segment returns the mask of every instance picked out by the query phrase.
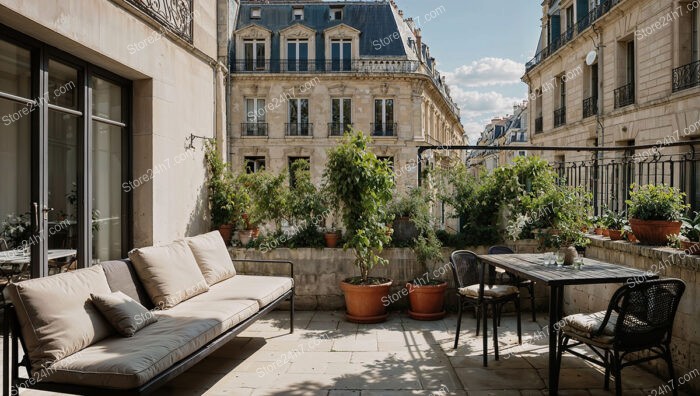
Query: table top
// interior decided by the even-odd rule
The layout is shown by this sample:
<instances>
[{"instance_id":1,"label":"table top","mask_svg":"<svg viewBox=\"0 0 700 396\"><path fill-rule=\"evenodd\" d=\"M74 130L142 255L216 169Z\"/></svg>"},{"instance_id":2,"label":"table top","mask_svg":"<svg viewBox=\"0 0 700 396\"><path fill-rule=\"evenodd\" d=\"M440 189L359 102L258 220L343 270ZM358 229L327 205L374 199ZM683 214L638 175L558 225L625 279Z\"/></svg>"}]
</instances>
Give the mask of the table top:
<instances>
[{"instance_id":1,"label":"table top","mask_svg":"<svg viewBox=\"0 0 700 396\"><path fill-rule=\"evenodd\" d=\"M583 259L584 266L580 269L575 269L571 266L558 267L554 266L544 266L543 261L543 254L500 254L498 255L478 255L479 259L486 263L503 269L521 278L556 286L565 285L614 283L624 283L631 279L637 278L650 280L657 279L658 275L649 273L641 270L603 262L587 258Z\"/></svg>"},{"instance_id":2,"label":"table top","mask_svg":"<svg viewBox=\"0 0 700 396\"><path fill-rule=\"evenodd\" d=\"M0 264L29 264L32 256L25 256L15 250L0 252ZM69 257L77 255L77 250L67 249L57 249L53 250L48 250L48 260L56 260L62 258Z\"/></svg>"}]
</instances>

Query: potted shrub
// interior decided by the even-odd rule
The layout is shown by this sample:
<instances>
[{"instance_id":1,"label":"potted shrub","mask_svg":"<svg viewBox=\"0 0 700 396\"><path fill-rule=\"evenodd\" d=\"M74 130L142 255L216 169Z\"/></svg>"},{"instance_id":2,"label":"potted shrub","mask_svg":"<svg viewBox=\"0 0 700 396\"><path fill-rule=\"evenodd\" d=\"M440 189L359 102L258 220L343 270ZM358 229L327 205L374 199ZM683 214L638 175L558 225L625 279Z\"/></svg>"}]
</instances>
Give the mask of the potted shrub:
<instances>
[{"instance_id":1,"label":"potted shrub","mask_svg":"<svg viewBox=\"0 0 700 396\"><path fill-rule=\"evenodd\" d=\"M389 221L393 230L392 241L397 246L408 246L419 234L418 228L413 220L419 215L422 197L420 197L420 189L414 189L408 194L404 193L397 196L393 199L389 206L389 213L390 217Z\"/></svg>"},{"instance_id":2,"label":"potted shrub","mask_svg":"<svg viewBox=\"0 0 700 396\"><path fill-rule=\"evenodd\" d=\"M328 152L328 162L323 175L330 200L337 203L345 227L346 235L344 249L352 249L355 254L355 262L360 272L359 276L348 278L341 282L340 286L344 293L347 310L347 320L358 323L377 323L385 320L388 315L385 304L392 284L391 279L370 277L370 270L377 265L383 265L388 262L379 256L385 246L391 241L391 237L386 233L385 210L391 198L394 187L393 172L386 162L380 160L367 148L371 140L359 131L352 134L346 134L341 143Z\"/></svg>"},{"instance_id":3,"label":"potted shrub","mask_svg":"<svg viewBox=\"0 0 700 396\"><path fill-rule=\"evenodd\" d=\"M445 292L447 288L447 282L439 279L433 279L426 277L415 279L405 285L409 292L409 298L410 308L408 313L411 318L418 320L435 320L442 319L446 313L444 309ZM421 234L416 240L413 250L419 263L427 270L427 263L433 261L439 261L443 258L441 249L442 245L435 232L432 229L431 232Z\"/></svg>"},{"instance_id":4,"label":"potted shrub","mask_svg":"<svg viewBox=\"0 0 700 396\"><path fill-rule=\"evenodd\" d=\"M627 201L630 218L630 224L635 235L641 243L651 245L666 245L669 235L678 235L681 230L683 214L689 206L685 204L685 195L676 188L662 184L660 185L645 185L640 187L632 185L630 195L631 199Z\"/></svg>"},{"instance_id":5,"label":"potted shrub","mask_svg":"<svg viewBox=\"0 0 700 396\"><path fill-rule=\"evenodd\" d=\"M217 149L216 143L208 140L205 144L205 158L207 165L207 171L208 175L207 184L209 196L209 207L212 225L213 229L218 229L227 245L231 242L234 225L234 219L236 212L236 208L235 193L233 185L233 177L226 164Z\"/></svg>"},{"instance_id":6,"label":"potted shrub","mask_svg":"<svg viewBox=\"0 0 700 396\"><path fill-rule=\"evenodd\" d=\"M696 212L691 216L685 217L682 221L682 229L681 233L683 237L681 240L681 245L682 249L693 255L700 255L700 212Z\"/></svg>"},{"instance_id":7,"label":"potted shrub","mask_svg":"<svg viewBox=\"0 0 700 396\"><path fill-rule=\"evenodd\" d=\"M612 211L608 211L606 214L606 225L610 239L614 241L622 240L622 236L625 225L627 225L628 221L626 215L624 211L620 213L616 213Z\"/></svg>"}]
</instances>

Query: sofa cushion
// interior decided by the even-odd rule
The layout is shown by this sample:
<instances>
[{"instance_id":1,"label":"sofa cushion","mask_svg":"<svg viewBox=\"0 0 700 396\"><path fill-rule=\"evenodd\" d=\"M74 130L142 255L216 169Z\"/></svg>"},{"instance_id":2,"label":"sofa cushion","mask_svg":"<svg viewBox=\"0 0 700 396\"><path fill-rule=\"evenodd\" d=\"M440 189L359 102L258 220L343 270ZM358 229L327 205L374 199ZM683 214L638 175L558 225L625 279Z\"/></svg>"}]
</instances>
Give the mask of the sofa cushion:
<instances>
[{"instance_id":1,"label":"sofa cushion","mask_svg":"<svg viewBox=\"0 0 700 396\"><path fill-rule=\"evenodd\" d=\"M129 389L141 386L179 361L190 355L225 332L258 312L257 301L228 299L220 293L221 289L216 287L206 293L201 294L166 311L155 311L158 316L158 322L146 327L127 340L119 337L111 337L93 345L76 354L56 363L52 368L52 372L47 381L117 389Z\"/></svg>"},{"instance_id":2,"label":"sofa cushion","mask_svg":"<svg viewBox=\"0 0 700 396\"><path fill-rule=\"evenodd\" d=\"M105 261L100 264L103 268L108 283L112 292L120 291L135 300L148 309L154 308L153 303L144 288L134 268L132 262L128 259L123 260Z\"/></svg>"},{"instance_id":3,"label":"sofa cushion","mask_svg":"<svg viewBox=\"0 0 700 396\"><path fill-rule=\"evenodd\" d=\"M135 249L129 252L129 256L143 285L156 307L160 309L169 309L190 298L207 291L208 286L187 243L183 239L164 246Z\"/></svg>"},{"instance_id":4,"label":"sofa cushion","mask_svg":"<svg viewBox=\"0 0 700 396\"><path fill-rule=\"evenodd\" d=\"M212 285L236 275L236 271L225 243L221 235L217 230L209 233L185 239L191 250L202 273L208 285Z\"/></svg>"},{"instance_id":5,"label":"sofa cushion","mask_svg":"<svg viewBox=\"0 0 700 396\"><path fill-rule=\"evenodd\" d=\"M114 292L107 294L91 294L92 302L115 329L122 335L126 337L131 337L138 331L147 326L156 322L157 318L155 314L144 307L136 301L122 292Z\"/></svg>"},{"instance_id":6,"label":"sofa cushion","mask_svg":"<svg viewBox=\"0 0 700 396\"><path fill-rule=\"evenodd\" d=\"M260 308L269 304L287 292L292 289L294 283L292 278L284 277L237 275L221 283L226 288L223 292L227 298L238 299L250 299L258 301Z\"/></svg>"},{"instance_id":7,"label":"sofa cushion","mask_svg":"<svg viewBox=\"0 0 700 396\"><path fill-rule=\"evenodd\" d=\"M91 293L106 294L111 292L102 267L98 265L89 268L11 284L7 287L9 296L16 309L18 319L31 363L34 370L40 370L42 366L58 361L87 347L105 338L114 332L111 326L94 306L90 300Z\"/></svg>"}]
</instances>

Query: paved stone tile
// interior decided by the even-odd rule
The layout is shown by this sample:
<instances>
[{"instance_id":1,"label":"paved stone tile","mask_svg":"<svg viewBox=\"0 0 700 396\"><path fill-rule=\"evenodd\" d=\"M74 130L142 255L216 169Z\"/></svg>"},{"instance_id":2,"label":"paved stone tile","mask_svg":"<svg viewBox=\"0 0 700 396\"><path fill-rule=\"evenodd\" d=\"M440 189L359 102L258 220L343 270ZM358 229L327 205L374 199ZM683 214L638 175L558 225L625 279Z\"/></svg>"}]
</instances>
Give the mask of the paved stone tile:
<instances>
[{"instance_id":1,"label":"paved stone tile","mask_svg":"<svg viewBox=\"0 0 700 396\"><path fill-rule=\"evenodd\" d=\"M544 384L536 369L510 369L490 370L486 368L456 368L455 370L467 391L478 390L497 390L544 389Z\"/></svg>"}]
</instances>

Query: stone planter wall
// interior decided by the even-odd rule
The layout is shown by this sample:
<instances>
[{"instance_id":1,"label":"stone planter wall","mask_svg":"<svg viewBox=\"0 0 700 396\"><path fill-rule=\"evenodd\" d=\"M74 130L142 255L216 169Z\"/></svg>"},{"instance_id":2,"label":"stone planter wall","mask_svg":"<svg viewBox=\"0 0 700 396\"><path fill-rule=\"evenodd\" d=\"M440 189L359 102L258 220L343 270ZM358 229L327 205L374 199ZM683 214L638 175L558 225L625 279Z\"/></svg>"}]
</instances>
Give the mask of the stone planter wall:
<instances>
[{"instance_id":1,"label":"stone planter wall","mask_svg":"<svg viewBox=\"0 0 700 396\"><path fill-rule=\"evenodd\" d=\"M585 253L587 257L652 272L657 272L661 278L678 278L684 280L687 287L679 307L674 325L672 342L673 358L677 378L700 367L700 308L698 304L700 285L700 277L698 273L700 266L700 256L688 256L679 250L666 247L652 247L620 241L614 242L602 237L592 237L592 242ZM569 314L583 312L593 312L606 310L612 294L622 285L616 284L609 285L573 286L566 288L565 297L565 312ZM664 378L667 378L666 364L660 359L647 364L651 369ZM695 394L700 394L700 380L694 379L684 386L685 390Z\"/></svg>"}]
</instances>

